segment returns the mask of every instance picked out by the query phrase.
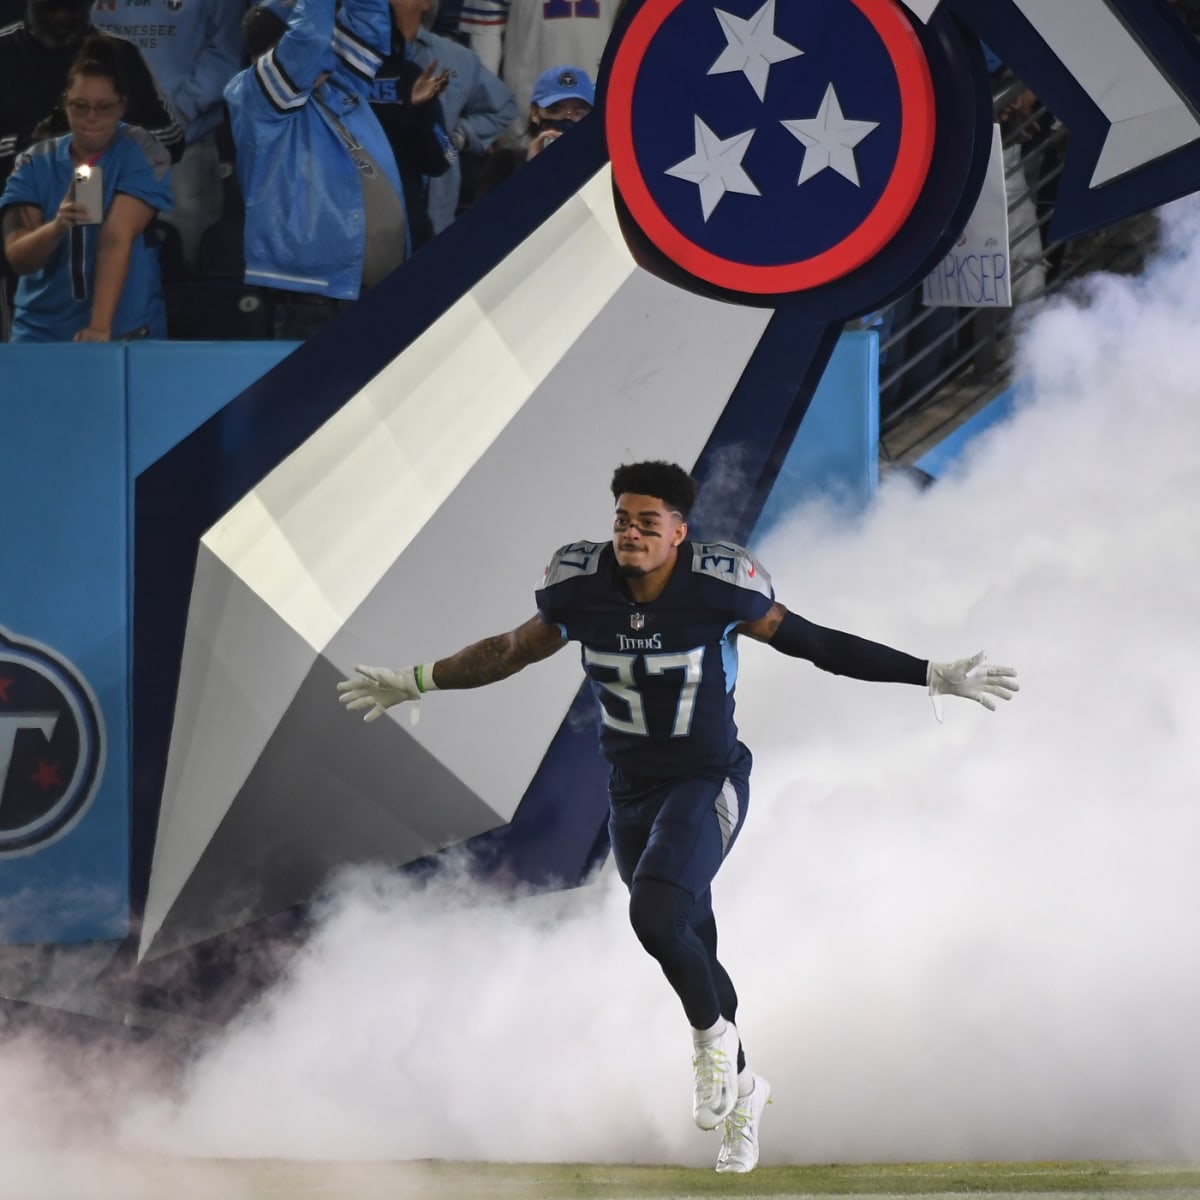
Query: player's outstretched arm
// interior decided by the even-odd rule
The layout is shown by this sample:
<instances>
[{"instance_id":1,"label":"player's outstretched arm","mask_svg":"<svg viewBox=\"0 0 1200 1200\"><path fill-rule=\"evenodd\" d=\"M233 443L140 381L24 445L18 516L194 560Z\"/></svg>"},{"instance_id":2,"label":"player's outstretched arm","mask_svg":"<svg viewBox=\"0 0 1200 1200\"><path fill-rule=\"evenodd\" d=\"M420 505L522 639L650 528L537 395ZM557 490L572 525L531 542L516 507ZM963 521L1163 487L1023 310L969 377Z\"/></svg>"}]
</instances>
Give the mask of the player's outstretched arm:
<instances>
[{"instance_id":1,"label":"player's outstretched arm","mask_svg":"<svg viewBox=\"0 0 1200 1200\"><path fill-rule=\"evenodd\" d=\"M453 655L430 664L395 669L365 666L356 666L357 677L338 683L339 701L350 711L365 711L364 721L372 722L389 707L402 702L419 700L424 693L435 690L475 688L504 679L531 664L546 658L566 644L559 628L536 616L512 631L483 639L464 648Z\"/></svg>"},{"instance_id":2,"label":"player's outstretched arm","mask_svg":"<svg viewBox=\"0 0 1200 1200\"><path fill-rule=\"evenodd\" d=\"M809 622L776 602L762 618L739 625L738 632L769 644L780 652L809 660L823 670L863 680L927 685L940 719L938 696L953 695L971 699L994 711L996 698L1007 700L1019 689L1014 668L986 664L984 653L945 664L919 659L887 646Z\"/></svg>"},{"instance_id":3,"label":"player's outstretched arm","mask_svg":"<svg viewBox=\"0 0 1200 1200\"><path fill-rule=\"evenodd\" d=\"M567 644L558 626L547 622L538 614L508 633L486 638L459 651L450 657L436 661L427 671L427 678L423 690L475 688L502 680L532 664L547 658Z\"/></svg>"}]
</instances>

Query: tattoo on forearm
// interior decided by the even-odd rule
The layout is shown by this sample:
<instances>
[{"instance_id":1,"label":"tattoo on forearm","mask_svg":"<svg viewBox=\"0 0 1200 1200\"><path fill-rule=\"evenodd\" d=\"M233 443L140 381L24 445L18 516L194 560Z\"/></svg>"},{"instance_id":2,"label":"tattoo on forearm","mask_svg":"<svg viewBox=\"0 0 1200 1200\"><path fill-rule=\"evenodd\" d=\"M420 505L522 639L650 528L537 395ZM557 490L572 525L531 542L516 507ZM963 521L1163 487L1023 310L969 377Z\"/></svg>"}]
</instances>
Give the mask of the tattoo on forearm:
<instances>
[{"instance_id":1,"label":"tattoo on forearm","mask_svg":"<svg viewBox=\"0 0 1200 1200\"><path fill-rule=\"evenodd\" d=\"M451 657L438 662L435 677L439 688L464 689L482 686L504 679L516 671L521 664L517 662L513 653L513 638L508 634L490 637L463 649Z\"/></svg>"}]
</instances>

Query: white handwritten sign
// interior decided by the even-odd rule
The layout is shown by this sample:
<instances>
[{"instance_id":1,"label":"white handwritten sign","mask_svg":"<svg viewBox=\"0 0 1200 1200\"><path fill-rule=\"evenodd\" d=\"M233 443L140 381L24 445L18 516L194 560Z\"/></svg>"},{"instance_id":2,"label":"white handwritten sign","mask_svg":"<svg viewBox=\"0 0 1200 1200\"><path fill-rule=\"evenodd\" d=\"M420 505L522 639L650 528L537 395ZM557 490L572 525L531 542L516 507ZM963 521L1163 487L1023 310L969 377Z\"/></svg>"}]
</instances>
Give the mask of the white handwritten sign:
<instances>
[{"instance_id":1,"label":"white handwritten sign","mask_svg":"<svg viewBox=\"0 0 1200 1200\"><path fill-rule=\"evenodd\" d=\"M974 210L957 242L945 258L923 281L922 298L926 306L981 307L1010 307L1012 303L1010 288L1010 257L1006 184L999 125L993 125L992 143L985 181Z\"/></svg>"}]
</instances>

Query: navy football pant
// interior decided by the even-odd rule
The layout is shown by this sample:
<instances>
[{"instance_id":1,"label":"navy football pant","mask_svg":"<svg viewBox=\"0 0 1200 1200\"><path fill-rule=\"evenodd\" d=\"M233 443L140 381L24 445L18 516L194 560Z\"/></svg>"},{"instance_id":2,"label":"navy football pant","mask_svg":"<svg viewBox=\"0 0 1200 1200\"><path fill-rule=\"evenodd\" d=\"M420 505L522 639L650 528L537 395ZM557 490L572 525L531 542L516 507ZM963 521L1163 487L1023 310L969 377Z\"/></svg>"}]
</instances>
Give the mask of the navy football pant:
<instances>
[{"instance_id":1,"label":"navy football pant","mask_svg":"<svg viewBox=\"0 0 1200 1200\"><path fill-rule=\"evenodd\" d=\"M610 780L611 805L609 827L616 867L630 891L630 922L643 947L658 961L669 983L679 996L691 1026L701 1029L711 1027L720 1016L735 1022L738 998L732 981L717 957L717 930L711 904L711 883L743 825L748 804L750 754L742 747L728 777L663 780L636 777L614 767ZM745 1064L739 1050L739 1071Z\"/></svg>"}]
</instances>

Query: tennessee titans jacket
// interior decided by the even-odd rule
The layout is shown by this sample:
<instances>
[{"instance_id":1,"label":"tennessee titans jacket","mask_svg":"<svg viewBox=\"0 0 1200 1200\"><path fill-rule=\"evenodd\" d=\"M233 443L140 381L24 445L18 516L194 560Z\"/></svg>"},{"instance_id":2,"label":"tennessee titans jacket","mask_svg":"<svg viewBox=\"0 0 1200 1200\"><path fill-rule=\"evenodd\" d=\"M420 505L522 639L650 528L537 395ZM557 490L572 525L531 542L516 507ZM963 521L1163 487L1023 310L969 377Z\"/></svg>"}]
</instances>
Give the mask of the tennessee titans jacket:
<instances>
[{"instance_id":1,"label":"tennessee titans jacket","mask_svg":"<svg viewBox=\"0 0 1200 1200\"><path fill-rule=\"evenodd\" d=\"M335 14L335 0L297 0L287 15L288 28L277 45L232 79L225 90L235 142L238 178L245 201L245 278L248 283L356 300L361 286L365 240L365 215L359 173L329 111L371 156L402 199L402 185L390 145L367 100L370 84L390 46L390 15L386 0L346 0ZM315 87L318 75L329 70L330 77Z\"/></svg>"}]
</instances>

